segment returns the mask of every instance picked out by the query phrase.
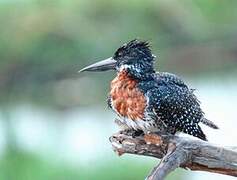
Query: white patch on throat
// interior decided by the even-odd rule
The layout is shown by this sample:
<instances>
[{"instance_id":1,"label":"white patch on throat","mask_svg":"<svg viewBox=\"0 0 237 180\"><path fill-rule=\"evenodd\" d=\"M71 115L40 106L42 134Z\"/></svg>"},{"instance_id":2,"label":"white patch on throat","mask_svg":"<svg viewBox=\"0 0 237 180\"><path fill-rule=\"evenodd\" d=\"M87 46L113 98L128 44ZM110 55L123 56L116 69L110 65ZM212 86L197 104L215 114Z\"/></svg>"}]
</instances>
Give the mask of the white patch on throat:
<instances>
[{"instance_id":1,"label":"white patch on throat","mask_svg":"<svg viewBox=\"0 0 237 180\"><path fill-rule=\"evenodd\" d=\"M123 66L122 64L119 68L119 72L129 69L131 66L124 64Z\"/></svg>"},{"instance_id":2,"label":"white patch on throat","mask_svg":"<svg viewBox=\"0 0 237 180\"><path fill-rule=\"evenodd\" d=\"M130 65L124 64L120 66L118 70L120 71L118 72L120 72L124 70L127 71L125 70L131 69L137 71L139 74L141 71L141 69L140 68L136 68L136 65Z\"/></svg>"}]
</instances>

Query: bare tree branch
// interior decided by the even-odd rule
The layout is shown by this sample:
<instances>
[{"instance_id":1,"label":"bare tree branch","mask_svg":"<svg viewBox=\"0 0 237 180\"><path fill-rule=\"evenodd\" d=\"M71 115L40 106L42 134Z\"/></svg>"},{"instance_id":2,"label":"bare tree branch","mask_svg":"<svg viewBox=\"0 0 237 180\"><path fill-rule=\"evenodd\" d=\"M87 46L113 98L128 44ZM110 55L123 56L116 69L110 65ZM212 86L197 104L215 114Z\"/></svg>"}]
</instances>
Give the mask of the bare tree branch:
<instances>
[{"instance_id":1,"label":"bare tree branch","mask_svg":"<svg viewBox=\"0 0 237 180\"><path fill-rule=\"evenodd\" d=\"M165 176L175 169L179 167L192 170L206 171L216 173L234 176L237 177L237 152L236 147L220 147L204 141L200 140L196 140L189 138L172 135L162 134L149 134L142 136L134 137L126 131L122 131L117 133L110 137L110 141L114 150L119 155L126 153L155 157L161 159L159 165L155 167L147 177L147 180L163 180Z\"/></svg>"}]
</instances>

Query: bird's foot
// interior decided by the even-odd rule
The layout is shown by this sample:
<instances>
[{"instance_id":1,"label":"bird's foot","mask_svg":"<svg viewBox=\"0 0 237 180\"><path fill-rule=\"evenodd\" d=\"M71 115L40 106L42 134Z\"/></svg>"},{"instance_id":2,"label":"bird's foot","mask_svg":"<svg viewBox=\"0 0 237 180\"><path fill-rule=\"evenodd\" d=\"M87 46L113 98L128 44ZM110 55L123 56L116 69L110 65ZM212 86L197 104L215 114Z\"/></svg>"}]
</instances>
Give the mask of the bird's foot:
<instances>
[{"instance_id":1,"label":"bird's foot","mask_svg":"<svg viewBox=\"0 0 237 180\"><path fill-rule=\"evenodd\" d=\"M144 132L141 130L126 129L121 131L123 132L121 133L128 135L128 136L132 136L133 138L144 135Z\"/></svg>"}]
</instances>

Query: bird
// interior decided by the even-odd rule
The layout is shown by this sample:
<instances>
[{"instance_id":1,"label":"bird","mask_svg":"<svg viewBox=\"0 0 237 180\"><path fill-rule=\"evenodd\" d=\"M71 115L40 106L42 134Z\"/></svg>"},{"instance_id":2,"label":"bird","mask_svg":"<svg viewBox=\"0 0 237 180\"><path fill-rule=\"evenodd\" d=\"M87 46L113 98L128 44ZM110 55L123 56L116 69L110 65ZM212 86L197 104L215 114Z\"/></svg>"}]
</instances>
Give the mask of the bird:
<instances>
[{"instance_id":1,"label":"bird","mask_svg":"<svg viewBox=\"0 0 237 180\"><path fill-rule=\"evenodd\" d=\"M138 39L134 39L119 47L111 57L88 66L80 70L79 72L90 71L105 71L112 70L116 71L116 77L110 82L110 90L108 96L108 105L118 116L119 125L123 125L124 129L132 130L136 132L141 132L145 134L150 133L163 132L174 135L179 132L185 133L205 141L207 141L207 138L200 126L201 123L214 129L218 129L218 126L211 121L205 118L205 115L200 106L200 102L194 93L194 89L188 87L188 85L177 75L167 72L155 72L154 64L156 57L152 52L150 42Z\"/></svg>"}]
</instances>

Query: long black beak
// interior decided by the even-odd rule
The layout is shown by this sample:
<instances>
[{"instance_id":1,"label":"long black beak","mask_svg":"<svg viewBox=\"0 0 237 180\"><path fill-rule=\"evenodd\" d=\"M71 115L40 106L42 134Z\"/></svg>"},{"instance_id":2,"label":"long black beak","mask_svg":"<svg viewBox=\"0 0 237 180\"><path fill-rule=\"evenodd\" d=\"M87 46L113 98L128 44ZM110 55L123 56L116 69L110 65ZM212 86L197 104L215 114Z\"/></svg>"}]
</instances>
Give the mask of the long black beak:
<instances>
[{"instance_id":1,"label":"long black beak","mask_svg":"<svg viewBox=\"0 0 237 180\"><path fill-rule=\"evenodd\" d=\"M80 70L79 73L81 72L88 71L104 71L111 70L115 69L116 62L111 56L110 58L103 60L88 66Z\"/></svg>"}]
</instances>

